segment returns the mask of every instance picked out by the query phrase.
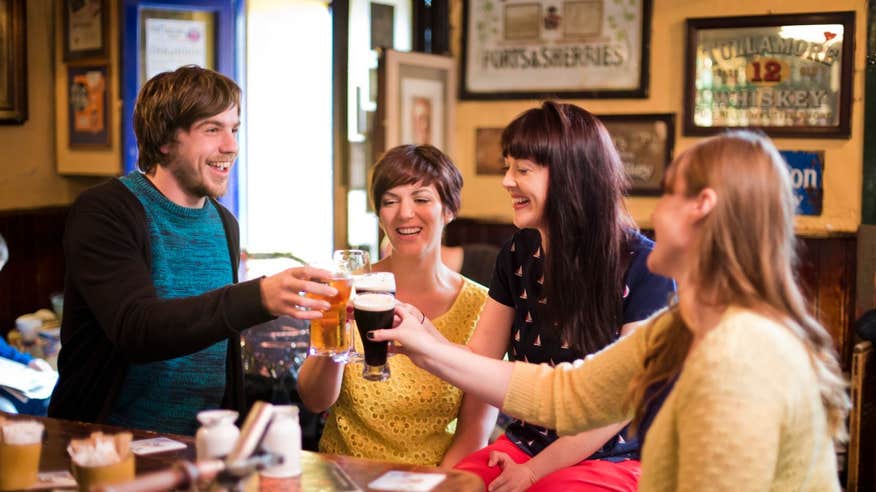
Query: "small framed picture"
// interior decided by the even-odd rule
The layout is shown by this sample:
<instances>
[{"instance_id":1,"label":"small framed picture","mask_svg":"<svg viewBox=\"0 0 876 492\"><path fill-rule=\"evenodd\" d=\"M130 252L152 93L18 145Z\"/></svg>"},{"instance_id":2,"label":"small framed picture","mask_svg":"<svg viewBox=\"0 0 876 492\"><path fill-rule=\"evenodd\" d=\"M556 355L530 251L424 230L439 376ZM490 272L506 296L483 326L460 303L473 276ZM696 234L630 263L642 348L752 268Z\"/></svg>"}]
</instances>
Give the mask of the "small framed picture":
<instances>
[{"instance_id":1,"label":"small framed picture","mask_svg":"<svg viewBox=\"0 0 876 492\"><path fill-rule=\"evenodd\" d=\"M63 16L63 60L68 61L88 59L107 59L108 47L109 10L107 0L62 0Z\"/></svg>"},{"instance_id":2,"label":"small framed picture","mask_svg":"<svg viewBox=\"0 0 876 492\"><path fill-rule=\"evenodd\" d=\"M684 115L684 135L710 135L729 128L756 127L775 137L826 138L848 138L850 134L853 58L853 47L855 40L855 11L803 14L687 19L686 77Z\"/></svg>"},{"instance_id":3,"label":"small framed picture","mask_svg":"<svg viewBox=\"0 0 876 492\"><path fill-rule=\"evenodd\" d=\"M68 126L69 146L73 148L77 147L110 146L108 68L105 63L95 65L85 65L69 66L67 70Z\"/></svg>"},{"instance_id":4,"label":"small framed picture","mask_svg":"<svg viewBox=\"0 0 876 492\"><path fill-rule=\"evenodd\" d=\"M502 155L501 136L504 128L477 128L475 137L476 169L476 174L481 175L500 175L504 174L504 159Z\"/></svg>"},{"instance_id":5,"label":"small framed picture","mask_svg":"<svg viewBox=\"0 0 876 492\"><path fill-rule=\"evenodd\" d=\"M455 92L455 74L453 58L447 56L386 50L381 53L378 65L378 92L374 147L374 160L386 150L401 144L430 144L451 155L452 130L454 122Z\"/></svg>"},{"instance_id":6,"label":"small framed picture","mask_svg":"<svg viewBox=\"0 0 876 492\"><path fill-rule=\"evenodd\" d=\"M665 170L672 158L674 144L675 124L675 114L662 114L600 115L598 117L604 124L609 132L622 160L630 186L629 195L659 195Z\"/></svg>"}]
</instances>

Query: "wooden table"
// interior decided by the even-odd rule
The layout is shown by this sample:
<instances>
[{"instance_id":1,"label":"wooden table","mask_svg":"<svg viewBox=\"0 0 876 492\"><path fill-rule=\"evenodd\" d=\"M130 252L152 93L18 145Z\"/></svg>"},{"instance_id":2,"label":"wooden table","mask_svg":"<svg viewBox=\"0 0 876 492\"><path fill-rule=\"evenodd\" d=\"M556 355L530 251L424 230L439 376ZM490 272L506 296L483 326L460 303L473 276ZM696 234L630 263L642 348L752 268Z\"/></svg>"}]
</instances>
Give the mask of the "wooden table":
<instances>
[{"instance_id":1,"label":"wooden table","mask_svg":"<svg viewBox=\"0 0 876 492\"><path fill-rule=\"evenodd\" d=\"M336 465L363 491L371 490L367 485L387 471L394 470L434 473L446 473L446 477L433 491L483 492L484 486L480 478L470 473L458 471L445 472L434 467L408 465L302 451L302 476L292 479L262 481L262 490L284 490L288 491L331 490L323 488L325 471ZM96 430L111 434L126 430L117 427L56 419L13 415L0 412L3 417L11 419L34 419L43 423L45 427L40 465L40 471L70 470L70 461L66 449L70 439L86 437ZM136 457L137 475L167 469L180 460L195 461L194 439L190 437L139 430L131 430L134 440L165 436L183 443L188 447L180 450Z\"/></svg>"}]
</instances>

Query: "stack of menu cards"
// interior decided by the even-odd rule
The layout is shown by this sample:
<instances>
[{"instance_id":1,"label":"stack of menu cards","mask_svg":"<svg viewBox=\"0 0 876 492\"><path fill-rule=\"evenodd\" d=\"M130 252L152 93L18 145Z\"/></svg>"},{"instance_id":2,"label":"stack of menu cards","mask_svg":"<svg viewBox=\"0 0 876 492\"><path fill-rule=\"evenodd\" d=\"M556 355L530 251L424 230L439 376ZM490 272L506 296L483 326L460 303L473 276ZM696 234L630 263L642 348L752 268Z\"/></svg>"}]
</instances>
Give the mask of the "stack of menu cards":
<instances>
[{"instance_id":1,"label":"stack of menu cards","mask_svg":"<svg viewBox=\"0 0 876 492\"><path fill-rule=\"evenodd\" d=\"M0 385L11 394L23 402L29 399L44 399L50 397L58 378L58 373L54 371L38 371L20 363L0 357Z\"/></svg>"}]
</instances>

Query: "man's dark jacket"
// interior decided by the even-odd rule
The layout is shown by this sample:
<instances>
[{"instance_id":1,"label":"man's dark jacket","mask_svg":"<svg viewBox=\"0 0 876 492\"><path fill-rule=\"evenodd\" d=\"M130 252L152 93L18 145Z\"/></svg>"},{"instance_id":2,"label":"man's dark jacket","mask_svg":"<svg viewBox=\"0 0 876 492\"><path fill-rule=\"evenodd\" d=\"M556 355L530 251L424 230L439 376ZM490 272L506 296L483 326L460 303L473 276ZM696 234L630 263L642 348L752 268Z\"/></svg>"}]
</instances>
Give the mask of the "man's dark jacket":
<instances>
[{"instance_id":1,"label":"man's dark jacket","mask_svg":"<svg viewBox=\"0 0 876 492\"><path fill-rule=\"evenodd\" d=\"M103 422L111 411L131 364L159 361L192 354L227 338L226 387L222 406L242 411L244 407L243 376L240 349L240 331L273 318L262 307L259 279L223 287L194 297L163 299L158 297L151 276L151 248L146 215L143 205L121 181L114 179L83 192L71 207L67 221L63 241L66 265L63 320L61 331L62 348L58 358L59 380L51 399L49 416L88 422ZM215 261L229 261L236 283L239 260L239 228L236 220L229 211L214 201L224 224L230 257Z\"/></svg>"}]
</instances>

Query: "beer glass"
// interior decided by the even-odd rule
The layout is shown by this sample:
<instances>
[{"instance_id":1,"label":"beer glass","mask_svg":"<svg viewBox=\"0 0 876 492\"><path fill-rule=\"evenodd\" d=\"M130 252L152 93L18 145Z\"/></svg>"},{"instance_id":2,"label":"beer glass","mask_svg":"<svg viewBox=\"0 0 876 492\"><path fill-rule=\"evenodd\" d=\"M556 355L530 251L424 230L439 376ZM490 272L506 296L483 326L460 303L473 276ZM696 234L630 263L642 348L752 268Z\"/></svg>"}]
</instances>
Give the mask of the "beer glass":
<instances>
[{"instance_id":1,"label":"beer glass","mask_svg":"<svg viewBox=\"0 0 876 492\"><path fill-rule=\"evenodd\" d=\"M372 341L367 338L367 333L371 330L392 328L395 304L395 297L385 293L360 293L353 299L354 313L356 323L364 349L364 357L363 378L372 381L383 381L390 377L390 371L387 361L388 341Z\"/></svg>"},{"instance_id":2,"label":"beer glass","mask_svg":"<svg viewBox=\"0 0 876 492\"><path fill-rule=\"evenodd\" d=\"M353 274L365 274L371 272L370 256L368 252L356 249L349 250L336 250L333 254L333 260L335 268L339 271L346 272Z\"/></svg>"},{"instance_id":3,"label":"beer glass","mask_svg":"<svg viewBox=\"0 0 876 492\"><path fill-rule=\"evenodd\" d=\"M376 272L357 275L353 275L353 297L359 294L375 293L387 294L395 298L396 287L394 274L390 272ZM348 362L362 362L363 359L362 354L358 353L354 343L354 348L350 352ZM356 326L355 316L353 314L353 303L348 303L348 318Z\"/></svg>"},{"instance_id":4,"label":"beer glass","mask_svg":"<svg viewBox=\"0 0 876 492\"><path fill-rule=\"evenodd\" d=\"M352 288L352 278L350 274L345 272L333 272L333 276L328 283L338 291L335 296L327 297L312 293L307 293L308 297L327 301L331 305L329 309L322 312L321 318L311 320L310 329L310 355L331 357L337 361L346 361L352 343L350 331L347 326L347 306Z\"/></svg>"},{"instance_id":5,"label":"beer glass","mask_svg":"<svg viewBox=\"0 0 876 492\"><path fill-rule=\"evenodd\" d=\"M332 257L334 268L338 271L344 272L354 275L354 279L353 288L351 296L355 296L356 288L355 276L366 274L370 274L371 270L370 256L368 252L356 249L346 249L344 250L335 250ZM347 307L347 329L350 334L352 339L353 323L354 325L352 304L348 302ZM361 355L357 351L354 344L352 344L347 356L346 361L357 361L361 360Z\"/></svg>"}]
</instances>

